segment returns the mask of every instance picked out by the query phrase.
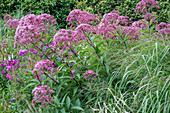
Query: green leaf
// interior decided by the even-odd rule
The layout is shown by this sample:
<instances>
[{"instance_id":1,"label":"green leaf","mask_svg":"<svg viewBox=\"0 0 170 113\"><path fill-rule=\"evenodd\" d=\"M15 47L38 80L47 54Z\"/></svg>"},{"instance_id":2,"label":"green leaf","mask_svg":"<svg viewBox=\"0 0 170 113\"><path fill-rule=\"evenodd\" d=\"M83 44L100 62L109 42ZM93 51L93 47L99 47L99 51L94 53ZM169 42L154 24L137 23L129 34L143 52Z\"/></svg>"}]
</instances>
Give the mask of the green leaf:
<instances>
[{"instance_id":1,"label":"green leaf","mask_svg":"<svg viewBox=\"0 0 170 113\"><path fill-rule=\"evenodd\" d=\"M75 67L79 64L85 61L82 60L80 61L75 64L74 64L72 68L74 69L74 67Z\"/></svg>"},{"instance_id":2,"label":"green leaf","mask_svg":"<svg viewBox=\"0 0 170 113\"><path fill-rule=\"evenodd\" d=\"M84 111L80 106L74 106L72 107L71 108L71 109L75 109L79 110Z\"/></svg>"},{"instance_id":3,"label":"green leaf","mask_svg":"<svg viewBox=\"0 0 170 113\"><path fill-rule=\"evenodd\" d=\"M70 106L70 101L71 103L69 96L67 96L66 101L66 106L68 110Z\"/></svg>"},{"instance_id":4,"label":"green leaf","mask_svg":"<svg viewBox=\"0 0 170 113\"><path fill-rule=\"evenodd\" d=\"M96 45L95 49L97 54L100 53L100 48L99 50L98 45Z\"/></svg>"},{"instance_id":5,"label":"green leaf","mask_svg":"<svg viewBox=\"0 0 170 113\"><path fill-rule=\"evenodd\" d=\"M78 98L75 103L76 106L80 106L81 105L80 100L79 98Z\"/></svg>"},{"instance_id":6,"label":"green leaf","mask_svg":"<svg viewBox=\"0 0 170 113\"><path fill-rule=\"evenodd\" d=\"M126 42L131 36L129 36L125 38L122 43Z\"/></svg>"},{"instance_id":7,"label":"green leaf","mask_svg":"<svg viewBox=\"0 0 170 113\"><path fill-rule=\"evenodd\" d=\"M31 83L27 85L23 90L25 90L30 87L33 86L37 85L35 84L37 83Z\"/></svg>"},{"instance_id":8,"label":"green leaf","mask_svg":"<svg viewBox=\"0 0 170 113\"><path fill-rule=\"evenodd\" d=\"M61 102L61 105L63 105L66 97L68 95L66 94L63 98Z\"/></svg>"},{"instance_id":9,"label":"green leaf","mask_svg":"<svg viewBox=\"0 0 170 113\"><path fill-rule=\"evenodd\" d=\"M123 28L123 30L119 27L120 29L120 33L122 34L120 34L122 37L124 30L128 27ZM121 30L122 30L122 31L121 32Z\"/></svg>"},{"instance_id":10,"label":"green leaf","mask_svg":"<svg viewBox=\"0 0 170 113\"><path fill-rule=\"evenodd\" d=\"M93 97L93 98L89 100L84 104L87 104L96 99L98 97Z\"/></svg>"},{"instance_id":11,"label":"green leaf","mask_svg":"<svg viewBox=\"0 0 170 113\"><path fill-rule=\"evenodd\" d=\"M78 89L78 87L75 87L73 90L73 97L74 97Z\"/></svg>"}]
</instances>

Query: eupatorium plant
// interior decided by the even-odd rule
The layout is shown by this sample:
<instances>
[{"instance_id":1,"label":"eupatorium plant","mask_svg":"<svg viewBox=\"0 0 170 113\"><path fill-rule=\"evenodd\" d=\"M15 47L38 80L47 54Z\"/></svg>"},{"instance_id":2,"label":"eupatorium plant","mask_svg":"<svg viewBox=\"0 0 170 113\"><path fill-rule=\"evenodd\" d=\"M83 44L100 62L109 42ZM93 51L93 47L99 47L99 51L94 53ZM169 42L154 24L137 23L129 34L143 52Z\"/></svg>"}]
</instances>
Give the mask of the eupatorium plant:
<instances>
[{"instance_id":1,"label":"eupatorium plant","mask_svg":"<svg viewBox=\"0 0 170 113\"><path fill-rule=\"evenodd\" d=\"M69 21L69 26L70 24L72 29L73 29L77 26L81 24L91 24L89 25L97 24L99 21L99 19L98 15L96 15L89 13L85 11L81 11L80 9L74 9L76 10L72 10L69 14L66 21Z\"/></svg>"},{"instance_id":2,"label":"eupatorium plant","mask_svg":"<svg viewBox=\"0 0 170 113\"><path fill-rule=\"evenodd\" d=\"M143 0L141 1L136 5L136 9L135 10L137 16L138 12L142 12L143 14L148 13L149 13L151 9L153 9L154 6L156 9L159 9L159 6L156 6L160 3L154 0Z\"/></svg>"},{"instance_id":3,"label":"eupatorium plant","mask_svg":"<svg viewBox=\"0 0 170 113\"><path fill-rule=\"evenodd\" d=\"M50 34L49 28L54 26L55 22L54 16L48 14L44 14L40 15L37 16L33 14L28 14L30 15L27 15L21 18L21 19L17 28L16 32L15 37L14 36L16 42L22 45L27 45L25 44L31 43L38 42L45 38L46 38L46 37L42 35L48 33Z\"/></svg>"},{"instance_id":4,"label":"eupatorium plant","mask_svg":"<svg viewBox=\"0 0 170 113\"><path fill-rule=\"evenodd\" d=\"M54 101L54 97L53 99L51 95L55 92L54 91L49 89L51 87L44 85L45 86L41 85L40 85L36 87L35 87L33 91L32 90L32 94L34 94L33 101L32 99L32 104L35 106L36 103L41 102L41 106L42 108L47 107L48 104L51 104L52 101Z\"/></svg>"}]
</instances>

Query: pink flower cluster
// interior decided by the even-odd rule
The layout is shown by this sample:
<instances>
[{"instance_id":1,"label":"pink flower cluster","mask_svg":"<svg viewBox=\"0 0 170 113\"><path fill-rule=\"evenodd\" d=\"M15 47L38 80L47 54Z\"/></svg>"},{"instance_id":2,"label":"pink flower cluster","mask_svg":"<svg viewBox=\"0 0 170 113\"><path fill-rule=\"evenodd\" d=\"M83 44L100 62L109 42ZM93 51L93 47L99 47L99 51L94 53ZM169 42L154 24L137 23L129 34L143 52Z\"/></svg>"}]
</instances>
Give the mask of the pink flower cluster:
<instances>
[{"instance_id":1,"label":"pink flower cluster","mask_svg":"<svg viewBox=\"0 0 170 113\"><path fill-rule=\"evenodd\" d=\"M123 32L122 35L124 36L129 32L130 32L127 36L127 37L130 36L132 37L128 39L130 40L133 39L139 39L139 37L140 33L136 31L141 30L142 30L142 28L134 26L127 27L114 24L109 24L111 25L103 25L100 27L99 28L97 32L98 35L103 35L104 37L104 39L111 38L109 39L114 39L117 37L114 35L115 33L118 34L116 33L120 34L119 30L121 27L121 32ZM124 32L123 30L124 28ZM114 32L115 31L117 32Z\"/></svg>"},{"instance_id":2,"label":"pink flower cluster","mask_svg":"<svg viewBox=\"0 0 170 113\"><path fill-rule=\"evenodd\" d=\"M41 106L42 108L47 107L47 104L50 104L52 100L53 102L54 100L51 95L56 91L54 91L49 89L49 86L44 85L46 86L41 85L43 86L38 86L35 88L34 89L32 92L33 95L34 93L34 99L32 101L33 106L35 106L36 103L41 102Z\"/></svg>"},{"instance_id":3,"label":"pink flower cluster","mask_svg":"<svg viewBox=\"0 0 170 113\"><path fill-rule=\"evenodd\" d=\"M97 79L95 78L99 75L98 74L91 70L86 71L83 75L84 75L84 79L87 80L91 78L92 79Z\"/></svg>"},{"instance_id":4,"label":"pink flower cluster","mask_svg":"<svg viewBox=\"0 0 170 113\"><path fill-rule=\"evenodd\" d=\"M149 21L154 21L157 16L155 15L150 14L152 13L147 13L143 16L146 21L151 22Z\"/></svg>"},{"instance_id":5,"label":"pink flower cluster","mask_svg":"<svg viewBox=\"0 0 170 113\"><path fill-rule=\"evenodd\" d=\"M137 21L136 21L132 23L132 26L137 27L144 29L148 28L147 27L146 23L145 25L146 22L141 20Z\"/></svg>"},{"instance_id":6,"label":"pink flower cluster","mask_svg":"<svg viewBox=\"0 0 170 113\"><path fill-rule=\"evenodd\" d=\"M61 50L67 48L73 44L74 44L80 41L81 40L88 40L87 36L85 35L90 34L92 35L95 31L96 32L95 28L88 24L80 24L80 25L76 27L75 31L71 30L60 29L55 35L53 39L54 46L57 47L57 45L59 45L61 43L66 44L60 47Z\"/></svg>"},{"instance_id":7,"label":"pink flower cluster","mask_svg":"<svg viewBox=\"0 0 170 113\"><path fill-rule=\"evenodd\" d=\"M69 26L70 24L72 29L81 24L90 24L91 25L96 23L94 22L98 23L99 21L99 17L96 15L94 15L85 11L81 11L80 9L74 9L76 10L72 10L69 14L66 20L67 21L69 21Z\"/></svg>"},{"instance_id":8,"label":"pink flower cluster","mask_svg":"<svg viewBox=\"0 0 170 113\"><path fill-rule=\"evenodd\" d=\"M102 23L106 24L104 25L113 24L117 24L126 25L130 25L132 23L131 19L127 16L119 16L120 12L116 10L111 11L113 12L104 15L102 21Z\"/></svg>"},{"instance_id":9,"label":"pink flower cluster","mask_svg":"<svg viewBox=\"0 0 170 113\"><path fill-rule=\"evenodd\" d=\"M121 30L122 28L123 34L121 35L125 36L126 35L128 36L127 37L129 36L131 37L127 40L138 39L139 39L141 34L139 33L141 32L136 32L143 29L141 28L132 26L128 27L121 26ZM123 30L124 28L125 30L123 31ZM127 34L128 32L129 34L128 35Z\"/></svg>"},{"instance_id":10,"label":"pink flower cluster","mask_svg":"<svg viewBox=\"0 0 170 113\"><path fill-rule=\"evenodd\" d=\"M47 59L43 59L45 60L41 60L35 64L35 70L33 70L33 74L36 74L37 70L39 74L40 72L42 74L44 71L49 70L51 73L53 70L52 66L53 68L53 62Z\"/></svg>"},{"instance_id":11,"label":"pink flower cluster","mask_svg":"<svg viewBox=\"0 0 170 113\"><path fill-rule=\"evenodd\" d=\"M160 32L160 33L170 35L170 24L168 22L167 24L163 22L162 22L157 26L154 28Z\"/></svg>"},{"instance_id":12,"label":"pink flower cluster","mask_svg":"<svg viewBox=\"0 0 170 113\"><path fill-rule=\"evenodd\" d=\"M142 1L138 3L135 10L137 16L138 13L136 12L140 12L140 11L145 14L146 13L150 12L149 11L150 8L151 10L154 6L156 9L159 9L159 6L156 5L160 3L154 0L142 0Z\"/></svg>"},{"instance_id":13,"label":"pink flower cluster","mask_svg":"<svg viewBox=\"0 0 170 113\"><path fill-rule=\"evenodd\" d=\"M119 11L113 10L112 12L104 15L102 21L102 23L107 24L112 24L116 23L117 20L119 16L120 12Z\"/></svg>"},{"instance_id":14,"label":"pink flower cluster","mask_svg":"<svg viewBox=\"0 0 170 113\"><path fill-rule=\"evenodd\" d=\"M78 38L76 39L80 41L81 40L88 40L87 36L85 36L91 34L91 35L95 32L95 28L88 24L81 24L78 26L77 27L75 30L76 31L74 35L74 37Z\"/></svg>"},{"instance_id":15,"label":"pink flower cluster","mask_svg":"<svg viewBox=\"0 0 170 113\"><path fill-rule=\"evenodd\" d=\"M18 25L20 20L18 19L10 20L12 19L8 20L4 26L4 27L9 26L7 27L11 28L15 30L16 29Z\"/></svg>"},{"instance_id":16,"label":"pink flower cluster","mask_svg":"<svg viewBox=\"0 0 170 113\"><path fill-rule=\"evenodd\" d=\"M60 29L55 35L53 39L54 46L56 47L58 44L63 43L67 45L70 45L77 42L78 40L74 37L73 36L75 33L75 31L71 30ZM62 47L63 50L65 47Z\"/></svg>"},{"instance_id":17,"label":"pink flower cluster","mask_svg":"<svg viewBox=\"0 0 170 113\"><path fill-rule=\"evenodd\" d=\"M9 45L8 44L6 40L4 39L2 42L2 46L0 43L0 47L5 48Z\"/></svg>"},{"instance_id":18,"label":"pink flower cluster","mask_svg":"<svg viewBox=\"0 0 170 113\"><path fill-rule=\"evenodd\" d=\"M99 35L103 35L104 37L104 39L110 38L111 39L115 39L114 32L114 31L116 28L116 24L111 24L109 25L103 25L98 28L97 33Z\"/></svg>"},{"instance_id":19,"label":"pink flower cluster","mask_svg":"<svg viewBox=\"0 0 170 113\"><path fill-rule=\"evenodd\" d=\"M44 14L36 16L37 15L31 14L29 14L25 16L21 18L21 19L17 28L16 32L15 37L14 36L16 42L22 45L28 44L29 43L33 43L34 41L38 42L41 41L42 38L46 38L41 36L44 35L42 34L49 33L49 28L54 26L55 22L54 16L52 16L48 14Z\"/></svg>"},{"instance_id":20,"label":"pink flower cluster","mask_svg":"<svg viewBox=\"0 0 170 113\"><path fill-rule=\"evenodd\" d=\"M116 24L119 24L127 26L127 25L131 25L132 21L128 16L119 16L117 20L116 19Z\"/></svg>"}]
</instances>

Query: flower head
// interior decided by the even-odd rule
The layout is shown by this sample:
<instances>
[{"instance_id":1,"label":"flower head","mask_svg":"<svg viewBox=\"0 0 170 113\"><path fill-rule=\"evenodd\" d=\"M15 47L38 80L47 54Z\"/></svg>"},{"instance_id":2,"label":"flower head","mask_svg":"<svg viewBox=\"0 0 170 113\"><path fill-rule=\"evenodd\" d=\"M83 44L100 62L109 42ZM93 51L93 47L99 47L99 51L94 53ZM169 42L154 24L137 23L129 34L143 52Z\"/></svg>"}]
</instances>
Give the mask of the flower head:
<instances>
[{"instance_id":1,"label":"flower head","mask_svg":"<svg viewBox=\"0 0 170 113\"><path fill-rule=\"evenodd\" d=\"M84 79L87 80L91 78L92 79L97 79L95 78L99 75L98 74L91 70L86 71L83 75L84 75Z\"/></svg>"},{"instance_id":2,"label":"flower head","mask_svg":"<svg viewBox=\"0 0 170 113\"><path fill-rule=\"evenodd\" d=\"M53 62L49 60L45 59L46 60L41 60L35 64L35 69L36 69L38 73L42 73L47 70L51 71L52 73L53 69L52 66L53 68ZM35 71L32 72L35 73Z\"/></svg>"},{"instance_id":3,"label":"flower head","mask_svg":"<svg viewBox=\"0 0 170 113\"><path fill-rule=\"evenodd\" d=\"M69 26L70 24L72 29L81 24L90 24L91 25L95 23L95 22L99 22L99 17L96 15L89 13L85 11L81 11L80 9L74 9L76 10L72 10L69 14L66 21L69 21Z\"/></svg>"},{"instance_id":4,"label":"flower head","mask_svg":"<svg viewBox=\"0 0 170 113\"><path fill-rule=\"evenodd\" d=\"M46 105L51 103L51 101L55 101L54 100L51 95L53 95L51 94L55 92L54 91L49 89L49 86L44 85L46 86L40 85L36 87L35 87L33 91L32 90L32 94L34 94L33 101L32 99L32 104L35 106L36 103L41 102L41 106L42 108L46 107Z\"/></svg>"}]
</instances>

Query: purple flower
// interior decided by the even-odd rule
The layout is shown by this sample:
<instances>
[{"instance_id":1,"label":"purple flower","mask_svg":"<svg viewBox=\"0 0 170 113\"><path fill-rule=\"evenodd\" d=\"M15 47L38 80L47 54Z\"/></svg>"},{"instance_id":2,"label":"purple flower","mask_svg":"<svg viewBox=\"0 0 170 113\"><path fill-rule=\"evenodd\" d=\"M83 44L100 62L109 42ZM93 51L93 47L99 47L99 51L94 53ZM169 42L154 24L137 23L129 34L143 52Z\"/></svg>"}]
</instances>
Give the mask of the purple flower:
<instances>
[{"instance_id":1,"label":"purple flower","mask_svg":"<svg viewBox=\"0 0 170 113\"><path fill-rule=\"evenodd\" d=\"M13 79L13 75L7 74L6 77L8 80L12 80Z\"/></svg>"},{"instance_id":2,"label":"purple flower","mask_svg":"<svg viewBox=\"0 0 170 113\"><path fill-rule=\"evenodd\" d=\"M24 50L20 50L18 54L21 56L22 55L24 55L30 51Z\"/></svg>"},{"instance_id":3,"label":"purple flower","mask_svg":"<svg viewBox=\"0 0 170 113\"><path fill-rule=\"evenodd\" d=\"M25 73L30 73L27 71L25 71Z\"/></svg>"},{"instance_id":4,"label":"purple flower","mask_svg":"<svg viewBox=\"0 0 170 113\"><path fill-rule=\"evenodd\" d=\"M1 67L5 67L5 65L3 64L1 64Z\"/></svg>"},{"instance_id":5,"label":"purple flower","mask_svg":"<svg viewBox=\"0 0 170 113\"><path fill-rule=\"evenodd\" d=\"M14 74L17 76L18 78L18 74Z\"/></svg>"},{"instance_id":6,"label":"purple flower","mask_svg":"<svg viewBox=\"0 0 170 113\"><path fill-rule=\"evenodd\" d=\"M5 73L5 70L2 70L2 73Z\"/></svg>"}]
</instances>

